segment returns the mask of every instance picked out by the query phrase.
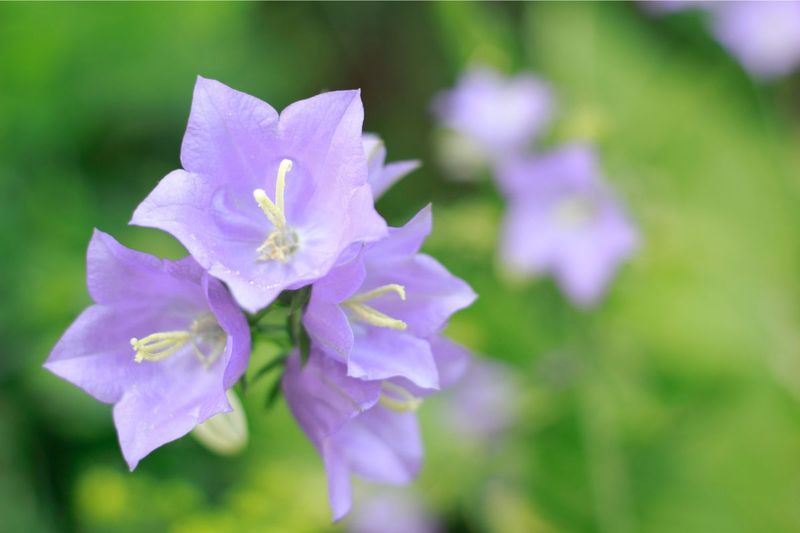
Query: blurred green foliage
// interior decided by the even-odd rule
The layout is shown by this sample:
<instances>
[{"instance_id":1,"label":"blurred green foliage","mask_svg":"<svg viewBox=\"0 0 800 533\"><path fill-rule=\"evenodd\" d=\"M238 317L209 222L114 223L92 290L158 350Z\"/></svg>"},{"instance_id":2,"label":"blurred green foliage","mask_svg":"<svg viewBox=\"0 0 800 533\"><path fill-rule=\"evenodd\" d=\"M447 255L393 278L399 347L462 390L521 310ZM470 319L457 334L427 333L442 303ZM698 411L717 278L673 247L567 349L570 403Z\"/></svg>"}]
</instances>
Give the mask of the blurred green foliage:
<instances>
[{"instance_id":1,"label":"blurred green foliage","mask_svg":"<svg viewBox=\"0 0 800 533\"><path fill-rule=\"evenodd\" d=\"M84 284L84 252L93 226L108 231L129 246L173 258L184 254L174 239L154 231L125 226L135 206L164 174L179 166L178 156L195 74L211 77L267 100L277 108L326 89L362 87L367 129L385 137L391 159L421 158L426 164L380 200L379 209L396 225L432 200L435 228L426 249L474 286L481 299L454 320L450 333L475 350L510 363L524 384L518 424L504 438L485 446L456 441L435 421L436 408L422 407L428 458L416 489L452 531L749 532L800 530L800 358L798 297L800 190L800 78L759 87L707 36L698 14L687 13L651 20L634 4L358 4L147 4L125 5L7 4L0 6L0 428L0 514L2 531L316 531L341 528L329 523L322 465L281 402L268 413L262 405L267 381L252 389L246 397L252 436L248 451L233 459L212 456L189 437L162 448L130 475L118 452L109 409L43 371L40 365L62 331L89 301ZM605 304L590 314L571 310L549 280L520 285L498 278L493 256L502 205L490 183L456 184L443 179L432 152L429 100L471 61L489 62L509 72L530 68L555 85L560 114L547 143L586 139L599 144L606 173L627 200L645 238L642 253L623 270Z\"/></svg>"}]
</instances>

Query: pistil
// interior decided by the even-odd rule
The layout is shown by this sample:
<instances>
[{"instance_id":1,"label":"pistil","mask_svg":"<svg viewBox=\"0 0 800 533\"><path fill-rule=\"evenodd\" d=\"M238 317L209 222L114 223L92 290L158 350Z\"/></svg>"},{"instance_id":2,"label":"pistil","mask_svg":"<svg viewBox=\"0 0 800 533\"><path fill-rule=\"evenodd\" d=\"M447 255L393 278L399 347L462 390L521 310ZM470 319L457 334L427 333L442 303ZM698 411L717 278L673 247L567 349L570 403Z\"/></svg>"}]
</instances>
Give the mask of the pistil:
<instances>
[{"instance_id":1,"label":"pistil","mask_svg":"<svg viewBox=\"0 0 800 533\"><path fill-rule=\"evenodd\" d=\"M257 249L257 260L262 261L278 261L285 264L297 250L299 242L297 233L287 225L285 210L285 185L286 175L292 168L292 161L284 158L279 165L275 189L275 202L271 200L263 189L257 189L253 191L253 196L258 205L273 225L274 229Z\"/></svg>"}]
</instances>

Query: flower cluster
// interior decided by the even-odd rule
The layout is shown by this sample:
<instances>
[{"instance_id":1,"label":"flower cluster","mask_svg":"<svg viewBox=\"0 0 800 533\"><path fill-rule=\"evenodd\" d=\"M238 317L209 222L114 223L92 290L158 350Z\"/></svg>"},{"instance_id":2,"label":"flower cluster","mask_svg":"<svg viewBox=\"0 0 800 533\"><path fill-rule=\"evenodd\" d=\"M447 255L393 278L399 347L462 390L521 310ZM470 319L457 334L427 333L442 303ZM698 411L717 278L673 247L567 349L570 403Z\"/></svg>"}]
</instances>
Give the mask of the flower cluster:
<instances>
[{"instance_id":1,"label":"flower cluster","mask_svg":"<svg viewBox=\"0 0 800 533\"><path fill-rule=\"evenodd\" d=\"M123 455L132 470L151 451L194 430L198 437L220 450L228 448L215 434L212 416L230 412L237 401L231 389L246 373L251 353L251 335L261 334L260 321L272 314L284 313L290 349L270 365L284 368L282 388L290 410L322 456L329 480L330 502L337 520L350 508L350 474L378 482L401 485L414 477L421 463L422 449L415 412L424 397L452 383L464 370L468 353L441 335L450 316L476 299L472 289L420 249L431 228L431 209L427 206L402 228L389 228L375 209L373 199L418 165L413 161L385 164L386 151L379 138L362 132L363 112L359 91L329 92L292 104L280 114L264 102L214 81L198 78L181 154L182 169L170 172L135 210L131 224L161 229L175 236L191 254L178 262L162 260L124 247L107 234L95 231L87 256L87 285L94 303L75 320L54 348L45 366L53 373L77 385L102 402L114 404L113 414Z\"/></svg>"},{"instance_id":2,"label":"flower cluster","mask_svg":"<svg viewBox=\"0 0 800 533\"><path fill-rule=\"evenodd\" d=\"M508 205L501 238L500 257L506 268L513 274L526 277L544 273L551 273L573 303L585 307L596 304L603 295L617 268L637 247L638 237L621 204L602 177L594 150L587 144L570 144L542 153L533 149L534 144L554 114L552 93L546 84L527 73L507 79L487 67L478 67L465 73L455 88L439 95L434 104L434 110L451 141L447 145L470 146L472 154L480 154L479 165L490 168ZM445 156L448 160L455 152L446 148Z\"/></svg>"}]
</instances>

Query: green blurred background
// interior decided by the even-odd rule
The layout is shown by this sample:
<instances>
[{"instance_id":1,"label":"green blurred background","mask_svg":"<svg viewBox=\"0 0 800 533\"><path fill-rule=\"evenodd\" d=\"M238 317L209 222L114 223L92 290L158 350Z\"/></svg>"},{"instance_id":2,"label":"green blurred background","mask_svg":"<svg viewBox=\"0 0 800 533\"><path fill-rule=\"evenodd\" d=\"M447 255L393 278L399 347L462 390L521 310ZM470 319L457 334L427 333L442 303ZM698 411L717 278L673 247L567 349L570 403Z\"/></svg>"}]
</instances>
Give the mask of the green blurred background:
<instances>
[{"instance_id":1,"label":"green blurred background","mask_svg":"<svg viewBox=\"0 0 800 533\"><path fill-rule=\"evenodd\" d=\"M445 433L432 408L421 408L428 456L415 490L450 531L723 532L800 531L800 314L798 303L800 172L800 77L757 86L707 34L700 15L689 13L651 19L636 4L242 4L122 5L4 4L0 10L0 531L72 531L321 531L346 527L330 524L321 462L281 402L268 412L263 406L264 382L245 397L252 436L247 452L233 458L217 458L189 437L163 447L128 474L118 449L109 409L40 367L63 330L89 302L84 281L84 254L93 226L109 232L129 246L173 258L185 253L169 235L126 225L134 208L161 177L177 166L195 76L199 73L260 97L278 108L324 90L360 87L366 110L365 128L385 137L391 160L421 158L425 165L385 195L378 208L395 225L432 200L435 229L426 249L474 286L481 299L454 320L449 332L474 350L510 364L521 383L517 425L492 443L470 443ZM493 252L503 204L489 180L471 184L448 182L436 164L429 99L476 59L511 72L529 68L554 84L560 109L548 143L585 139L598 143L607 175L628 203L645 239L640 254L624 268L605 302L591 314L572 311L549 280L514 286L498 278Z\"/></svg>"}]
</instances>

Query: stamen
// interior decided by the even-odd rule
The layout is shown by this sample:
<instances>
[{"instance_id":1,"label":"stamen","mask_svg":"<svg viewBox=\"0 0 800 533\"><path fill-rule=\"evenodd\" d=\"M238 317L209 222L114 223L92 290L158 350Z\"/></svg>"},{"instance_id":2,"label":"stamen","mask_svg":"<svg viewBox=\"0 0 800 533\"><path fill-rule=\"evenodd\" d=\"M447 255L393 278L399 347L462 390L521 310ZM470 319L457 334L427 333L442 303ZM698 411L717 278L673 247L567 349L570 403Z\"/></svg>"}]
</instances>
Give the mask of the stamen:
<instances>
[{"instance_id":1,"label":"stamen","mask_svg":"<svg viewBox=\"0 0 800 533\"><path fill-rule=\"evenodd\" d=\"M398 295L403 302L406 298L405 287L398 284L388 284L366 292L356 295L345 301L342 305L346 307L356 319L374 326L398 330L403 330L407 329L407 324L403 321L389 316L364 303L385 294L394 293Z\"/></svg>"},{"instance_id":2,"label":"stamen","mask_svg":"<svg viewBox=\"0 0 800 533\"><path fill-rule=\"evenodd\" d=\"M364 302L370 300L387 293L394 292L399 296L401 300L405 301L406 299L405 287L398 284L388 284L364 293L359 294L350 298L349 301L354 302Z\"/></svg>"},{"instance_id":3,"label":"stamen","mask_svg":"<svg viewBox=\"0 0 800 533\"><path fill-rule=\"evenodd\" d=\"M189 331L171 331L169 332L160 332L149 335L143 339L132 338L130 341L131 345L136 352L134 361L140 363L144 360L155 361L159 361L167 358L175 353L183 347L190 339L192 335Z\"/></svg>"},{"instance_id":4,"label":"stamen","mask_svg":"<svg viewBox=\"0 0 800 533\"><path fill-rule=\"evenodd\" d=\"M213 364L224 350L225 344L225 335L212 313L207 313L194 320L189 329L154 333L142 339L133 338L129 341L136 353L134 359L138 364L145 360L152 361L161 361L173 355L190 343L194 354L203 365L207 368ZM199 346L201 342L213 347L211 354L206 355Z\"/></svg>"},{"instance_id":5,"label":"stamen","mask_svg":"<svg viewBox=\"0 0 800 533\"><path fill-rule=\"evenodd\" d=\"M416 411L422 403L422 399L414 396L404 388L389 381L383 381L382 388L391 395L382 392L379 402L384 406L395 411L401 412Z\"/></svg>"}]
</instances>

